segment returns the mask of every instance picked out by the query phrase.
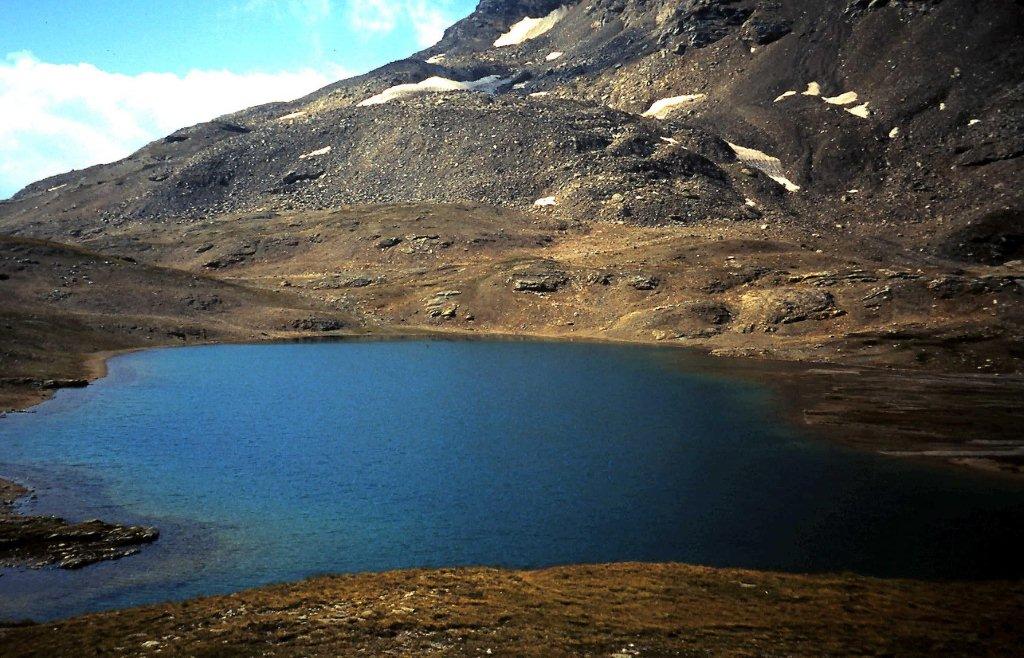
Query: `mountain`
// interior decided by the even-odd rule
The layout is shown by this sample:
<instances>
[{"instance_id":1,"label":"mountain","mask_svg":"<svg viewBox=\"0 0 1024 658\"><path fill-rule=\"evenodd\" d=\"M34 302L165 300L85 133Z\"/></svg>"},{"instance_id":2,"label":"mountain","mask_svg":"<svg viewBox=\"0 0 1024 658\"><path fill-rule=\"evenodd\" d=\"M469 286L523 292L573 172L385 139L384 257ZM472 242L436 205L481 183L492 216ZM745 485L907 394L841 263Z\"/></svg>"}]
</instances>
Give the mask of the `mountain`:
<instances>
[{"instance_id":1,"label":"mountain","mask_svg":"<svg viewBox=\"0 0 1024 658\"><path fill-rule=\"evenodd\" d=\"M1022 150L1021 9L1017 2L839 2L804 0L781 2L599 2L562 5L556 2L483 2L473 14L450 28L435 47L357 78L336 83L296 102L258 107L177 132L118 163L54 177L29 186L4 211L5 227L31 221L28 206L43 202L74 217L97 212L112 221L122 218L194 217L271 205L322 208L351 203L476 201L526 209L540 196L555 195L570 214L602 220L624 215L631 223L652 224L742 214L745 197L774 209L795 207L816 217L835 212L818 203L854 189L858 221L936 222L950 234L965 214L979 222L1021 205L1019 186L1009 185ZM413 94L402 100L364 107L358 105L392 86L420 83L434 76L469 83L493 77L497 94ZM778 157L780 170L802 188L798 199L779 198L777 187L759 175L750 180L729 168L738 159L726 141ZM499 38L530 16L553 18L548 30L517 45L494 47ZM648 194L644 201L610 209L602 204L614 192ZM657 101L673 97L683 99L656 121L642 116ZM710 189L698 202L679 192L681 178Z\"/></svg>"},{"instance_id":2,"label":"mountain","mask_svg":"<svg viewBox=\"0 0 1024 658\"><path fill-rule=\"evenodd\" d=\"M277 309L259 331L227 331L236 338L362 331L449 330L667 341L727 354L958 371L1021 371L1024 354L1024 190L1021 173L1024 150L1024 7L1014 0L969 1L679 0L485 0L431 48L291 102L259 106L176 131L118 162L62 174L30 185L0 205L0 233L6 234L0 284L9 380L58 378L51 353L86 354L93 348L68 336L43 348L26 338L58 317L73 318L123 347L204 339L179 327L249 327L248 314L185 306L187 279L233 287ZM138 263L139 277L164 277L174 300L126 329L109 319L136 307L124 284L107 288L104 311L82 309L88 294L81 276L54 277L61 264L18 255L27 243Z\"/></svg>"}]
</instances>

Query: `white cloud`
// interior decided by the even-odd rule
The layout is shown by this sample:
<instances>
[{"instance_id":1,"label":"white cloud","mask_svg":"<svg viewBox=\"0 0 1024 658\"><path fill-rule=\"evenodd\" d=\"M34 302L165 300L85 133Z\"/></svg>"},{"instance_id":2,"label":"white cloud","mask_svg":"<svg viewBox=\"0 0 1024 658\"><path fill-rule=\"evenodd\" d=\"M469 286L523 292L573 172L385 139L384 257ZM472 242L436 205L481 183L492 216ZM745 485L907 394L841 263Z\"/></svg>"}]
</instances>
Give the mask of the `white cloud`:
<instances>
[{"instance_id":1,"label":"white cloud","mask_svg":"<svg viewBox=\"0 0 1024 658\"><path fill-rule=\"evenodd\" d=\"M444 30L456 20L457 16L451 13L451 0L350 0L348 17L353 27L360 31L381 34L389 34L401 25L408 25L412 30L420 47L427 47L437 42L443 35Z\"/></svg>"},{"instance_id":2,"label":"white cloud","mask_svg":"<svg viewBox=\"0 0 1024 658\"><path fill-rule=\"evenodd\" d=\"M352 24L357 30L378 33L388 33L394 30L396 26L399 12L398 4L389 0L353 0L349 4L349 17Z\"/></svg>"},{"instance_id":3,"label":"white cloud","mask_svg":"<svg viewBox=\"0 0 1024 658\"><path fill-rule=\"evenodd\" d=\"M239 73L211 70L194 70L182 75L167 73L146 73L126 75L107 72L87 63L73 65L44 63L26 52L8 54L0 63L0 196L5 198L28 183L58 173L124 157L146 143L180 128L261 103L293 99L348 75L338 68L276 73Z\"/></svg>"}]
</instances>

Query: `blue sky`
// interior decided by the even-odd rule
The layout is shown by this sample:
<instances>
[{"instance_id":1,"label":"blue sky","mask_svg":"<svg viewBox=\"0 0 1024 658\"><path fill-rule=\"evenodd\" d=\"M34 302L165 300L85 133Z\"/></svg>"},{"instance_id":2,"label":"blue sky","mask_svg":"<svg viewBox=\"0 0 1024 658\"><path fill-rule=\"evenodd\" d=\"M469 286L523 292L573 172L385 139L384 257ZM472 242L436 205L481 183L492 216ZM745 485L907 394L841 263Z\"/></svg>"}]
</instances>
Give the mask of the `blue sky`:
<instances>
[{"instance_id":1,"label":"blue sky","mask_svg":"<svg viewBox=\"0 0 1024 658\"><path fill-rule=\"evenodd\" d=\"M295 98L339 78L365 71L433 44L446 26L473 11L475 0L0 0L0 199L9 196L29 182L64 171L121 158L142 145L177 128L258 103Z\"/></svg>"}]
</instances>

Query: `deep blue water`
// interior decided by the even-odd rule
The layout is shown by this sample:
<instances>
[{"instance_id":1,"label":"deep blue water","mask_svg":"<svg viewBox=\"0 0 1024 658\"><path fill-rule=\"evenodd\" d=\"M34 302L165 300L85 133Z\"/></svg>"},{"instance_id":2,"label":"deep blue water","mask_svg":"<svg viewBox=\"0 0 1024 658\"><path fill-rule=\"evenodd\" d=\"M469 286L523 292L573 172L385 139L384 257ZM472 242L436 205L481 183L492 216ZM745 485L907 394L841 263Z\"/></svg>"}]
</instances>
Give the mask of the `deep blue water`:
<instances>
[{"instance_id":1,"label":"deep blue water","mask_svg":"<svg viewBox=\"0 0 1024 658\"><path fill-rule=\"evenodd\" d=\"M0 578L0 617L39 618L221 592L329 572L352 572L416 566L491 565L522 567L598 561L671 561L797 571L848 571L887 576L965 578L1024 576L1024 488L997 479L852 451L799 435L779 421L770 392L747 381L705 373L703 358L676 350L578 343L403 341L220 346L146 351L112 359L108 377L83 390L65 390L30 414L14 414L0 422L0 472L37 488L32 512L158 525L163 538L137 556L72 572L6 570Z\"/></svg>"}]
</instances>

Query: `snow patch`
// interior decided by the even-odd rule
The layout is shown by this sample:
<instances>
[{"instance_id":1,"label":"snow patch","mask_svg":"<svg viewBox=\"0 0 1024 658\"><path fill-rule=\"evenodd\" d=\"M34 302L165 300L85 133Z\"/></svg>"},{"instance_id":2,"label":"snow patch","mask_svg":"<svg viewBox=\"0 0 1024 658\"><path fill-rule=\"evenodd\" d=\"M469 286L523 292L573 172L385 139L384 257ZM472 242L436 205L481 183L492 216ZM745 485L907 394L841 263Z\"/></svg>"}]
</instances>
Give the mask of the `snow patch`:
<instances>
[{"instance_id":1,"label":"snow patch","mask_svg":"<svg viewBox=\"0 0 1024 658\"><path fill-rule=\"evenodd\" d=\"M809 82L805 91L801 92L802 95L816 97L820 97L825 103L840 106L847 106L858 101L859 97L858 93L853 91L848 91L835 96L823 97L821 88L819 82ZM871 117L871 111L869 108L869 102L865 102L860 105L852 107L843 107L844 110L856 116L867 119ZM776 103L791 96L796 95L796 91L788 91L775 98L774 102Z\"/></svg>"},{"instance_id":2,"label":"snow patch","mask_svg":"<svg viewBox=\"0 0 1024 658\"><path fill-rule=\"evenodd\" d=\"M846 111L854 115L865 119L870 118L871 112L869 108L869 104L870 103L866 102L862 104L851 108L845 108L845 112Z\"/></svg>"},{"instance_id":3,"label":"snow patch","mask_svg":"<svg viewBox=\"0 0 1024 658\"><path fill-rule=\"evenodd\" d=\"M325 155L331 152L332 148L331 146L327 146L322 148L299 156L300 159L306 159L320 156Z\"/></svg>"},{"instance_id":4,"label":"snow patch","mask_svg":"<svg viewBox=\"0 0 1024 658\"><path fill-rule=\"evenodd\" d=\"M433 56L425 60L425 63L437 65L443 63L446 58L446 53L442 53Z\"/></svg>"},{"instance_id":5,"label":"snow patch","mask_svg":"<svg viewBox=\"0 0 1024 658\"><path fill-rule=\"evenodd\" d=\"M556 200L554 196L550 196L537 199L533 204L536 207L542 207L553 206L557 204Z\"/></svg>"},{"instance_id":6,"label":"snow patch","mask_svg":"<svg viewBox=\"0 0 1024 658\"><path fill-rule=\"evenodd\" d=\"M278 118L277 121L287 121L297 119L303 117L308 113L305 111L297 111Z\"/></svg>"},{"instance_id":7,"label":"snow patch","mask_svg":"<svg viewBox=\"0 0 1024 658\"><path fill-rule=\"evenodd\" d=\"M676 139L669 137L660 137L660 139L668 144L673 145L678 145L679 143Z\"/></svg>"},{"instance_id":8,"label":"snow patch","mask_svg":"<svg viewBox=\"0 0 1024 658\"><path fill-rule=\"evenodd\" d=\"M47 189L47 192L53 192L61 189L67 186L66 182L65 184L61 184Z\"/></svg>"},{"instance_id":9,"label":"snow patch","mask_svg":"<svg viewBox=\"0 0 1024 658\"><path fill-rule=\"evenodd\" d=\"M968 126L972 126L977 124L981 122L979 119L972 119L968 122Z\"/></svg>"},{"instance_id":10,"label":"snow patch","mask_svg":"<svg viewBox=\"0 0 1024 658\"><path fill-rule=\"evenodd\" d=\"M565 54L561 51L554 51L545 56L545 61L549 61L548 62L556 60L560 58Z\"/></svg>"},{"instance_id":11,"label":"snow patch","mask_svg":"<svg viewBox=\"0 0 1024 658\"><path fill-rule=\"evenodd\" d=\"M888 134L889 139L893 139L897 137L899 133L899 128L897 127L893 127Z\"/></svg>"},{"instance_id":12,"label":"snow patch","mask_svg":"<svg viewBox=\"0 0 1024 658\"><path fill-rule=\"evenodd\" d=\"M684 95L662 99L654 102L650 108L642 114L642 116L663 119L680 106L706 99L706 94L699 93L697 94Z\"/></svg>"},{"instance_id":13,"label":"snow patch","mask_svg":"<svg viewBox=\"0 0 1024 658\"><path fill-rule=\"evenodd\" d=\"M509 78L502 79L497 75L491 75L474 81L460 82L437 76L430 77L418 83L403 84L392 87L359 103L359 107L378 105L403 98L431 93L464 92L470 92L475 91L493 94L502 85L508 82Z\"/></svg>"},{"instance_id":14,"label":"snow patch","mask_svg":"<svg viewBox=\"0 0 1024 658\"><path fill-rule=\"evenodd\" d=\"M784 186L787 191L795 192L802 189L785 176L779 159L758 150L741 146L728 142L727 143L741 162L761 171L774 181Z\"/></svg>"},{"instance_id":15,"label":"snow patch","mask_svg":"<svg viewBox=\"0 0 1024 658\"><path fill-rule=\"evenodd\" d=\"M536 98L546 97L546 96L550 95L550 91L540 91L538 92L534 92L529 94L529 97Z\"/></svg>"},{"instance_id":16,"label":"snow patch","mask_svg":"<svg viewBox=\"0 0 1024 658\"><path fill-rule=\"evenodd\" d=\"M547 16L536 18L525 17L511 27L509 31L499 37L492 45L499 47L518 45L542 35L551 29L568 13L568 9L564 6L550 12Z\"/></svg>"},{"instance_id":17,"label":"snow patch","mask_svg":"<svg viewBox=\"0 0 1024 658\"><path fill-rule=\"evenodd\" d=\"M833 97L823 97L822 100L827 103L835 105L848 105L858 101L858 96L857 92L850 91Z\"/></svg>"}]
</instances>

